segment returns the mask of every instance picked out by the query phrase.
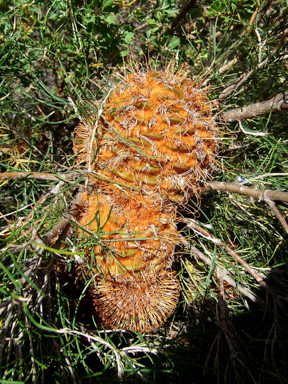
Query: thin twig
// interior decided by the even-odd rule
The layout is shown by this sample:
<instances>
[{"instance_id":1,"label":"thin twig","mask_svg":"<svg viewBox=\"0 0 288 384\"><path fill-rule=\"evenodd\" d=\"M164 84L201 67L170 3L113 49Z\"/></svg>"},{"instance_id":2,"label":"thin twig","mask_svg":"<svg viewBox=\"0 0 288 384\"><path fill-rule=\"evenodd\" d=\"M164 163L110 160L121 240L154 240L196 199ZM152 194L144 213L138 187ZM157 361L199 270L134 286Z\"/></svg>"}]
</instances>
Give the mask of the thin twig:
<instances>
[{"instance_id":1,"label":"thin twig","mask_svg":"<svg viewBox=\"0 0 288 384\"><path fill-rule=\"evenodd\" d=\"M218 182L215 181L207 183L207 184L211 189L221 191L225 191L229 192L236 193L252 197L260 201L265 201L265 199L269 199L273 201L275 200L279 201L288 202L288 192L281 191L263 190L243 186L240 184L234 183Z\"/></svg>"},{"instance_id":2,"label":"thin twig","mask_svg":"<svg viewBox=\"0 0 288 384\"><path fill-rule=\"evenodd\" d=\"M33 341L31 335L30 326L30 322L25 312L23 312L24 317L26 325L27 332L29 341L30 352L31 368L30 373L31 371L31 378L32 382L36 384L36 370L35 357L33 345Z\"/></svg>"},{"instance_id":3,"label":"thin twig","mask_svg":"<svg viewBox=\"0 0 288 384\"><path fill-rule=\"evenodd\" d=\"M98 110L93 129L92 129L89 146L89 150L88 153L90 154L92 153L93 143L94 142L96 133L98 128L98 124L101 116L104 110L104 108L106 101L108 98L112 90L111 87L101 102L100 106ZM91 156L89 156L88 159L88 172L91 172L92 170Z\"/></svg>"},{"instance_id":4,"label":"thin twig","mask_svg":"<svg viewBox=\"0 0 288 384\"><path fill-rule=\"evenodd\" d=\"M276 112L288 109L288 91L285 91L278 94L274 97L269 100L253 104L232 110L223 113L223 119L227 122L239 121L240 120L252 118L261 115L267 114L271 112Z\"/></svg>"},{"instance_id":5,"label":"thin twig","mask_svg":"<svg viewBox=\"0 0 288 384\"><path fill-rule=\"evenodd\" d=\"M277 218L280 222L286 232L288 233L288 227L287 223L279 210L273 201L276 200L286 202L288 202L288 192L267 190L261 190L243 186L235 183L215 182L211 182L207 184L213 189L224 191L227 191L244 195L252 197L260 201L264 201L268 204L275 214Z\"/></svg>"},{"instance_id":6,"label":"thin twig","mask_svg":"<svg viewBox=\"0 0 288 384\"><path fill-rule=\"evenodd\" d=\"M288 176L288 173L266 173L261 175L260 175L247 179L240 183L238 184L243 185L249 183L253 181L267 177L282 176L280 177Z\"/></svg>"},{"instance_id":7,"label":"thin twig","mask_svg":"<svg viewBox=\"0 0 288 384\"><path fill-rule=\"evenodd\" d=\"M220 297L217 303L218 315L217 317L219 326L223 330L224 336L229 348L230 352L230 359L232 360L236 358L237 356L234 342L230 335L231 333L233 336L234 327L229 317L229 311L225 299L221 298Z\"/></svg>"},{"instance_id":8,"label":"thin twig","mask_svg":"<svg viewBox=\"0 0 288 384\"><path fill-rule=\"evenodd\" d=\"M3 351L5 344L6 334L8 330L10 324L10 320L12 316L13 304L14 303L10 303L9 305L8 303L7 309L6 318L4 323L1 328L2 328L0 334L0 361L2 361L2 357Z\"/></svg>"},{"instance_id":9,"label":"thin twig","mask_svg":"<svg viewBox=\"0 0 288 384\"><path fill-rule=\"evenodd\" d=\"M67 365L68 369L72 379L73 384L77 384L76 378L74 373L73 370L73 369L69 360L67 356L65 356L65 361Z\"/></svg>"},{"instance_id":10,"label":"thin twig","mask_svg":"<svg viewBox=\"0 0 288 384\"><path fill-rule=\"evenodd\" d=\"M82 172L76 171L78 172L72 172L67 174L63 174L55 175L51 173L41 172L10 172L0 173L0 179L4 180L11 179L25 178L32 179L30 178L36 179L53 181L57 181L62 180L67 181L73 179L81 174L85 173L86 172Z\"/></svg>"},{"instance_id":11,"label":"thin twig","mask_svg":"<svg viewBox=\"0 0 288 384\"><path fill-rule=\"evenodd\" d=\"M52 174L43 172L6 172L4 173L0 173L0 179L5 180L23 178L30 178L28 179L34 178L43 180L58 181L59 181L59 177L56 176Z\"/></svg>"},{"instance_id":12,"label":"thin twig","mask_svg":"<svg viewBox=\"0 0 288 384\"><path fill-rule=\"evenodd\" d=\"M251 70L247 73L243 73L238 80L234 82L224 89L218 97L218 101L220 101L226 98L227 97L237 89L247 80L248 80L251 75L258 70L263 68L270 60L277 51L282 44L286 38L288 34L288 29L286 29L283 33L282 37L279 40L279 41L270 53L270 55L253 69Z\"/></svg>"},{"instance_id":13,"label":"thin twig","mask_svg":"<svg viewBox=\"0 0 288 384\"><path fill-rule=\"evenodd\" d=\"M266 11L269 7L272 2L272 0L267 0L263 7L261 11L259 13L259 6L257 7L256 8L251 17L249 21L250 27L242 32L236 42L236 43L232 44L228 53L222 60L223 61L224 61L235 51L238 46L242 44L244 37L245 33L251 34L253 30L253 25L257 19L257 22L258 26L260 22ZM245 52L231 60L218 69L218 71L220 74L226 71L232 66L238 62L244 59L248 56L248 52ZM209 79L207 79L202 85L206 85Z\"/></svg>"},{"instance_id":14,"label":"thin twig","mask_svg":"<svg viewBox=\"0 0 288 384\"><path fill-rule=\"evenodd\" d=\"M185 5L184 6L180 12L173 21L174 22L171 22L168 28L171 30L175 29L180 23L182 20L194 6L196 2L196 0L191 0Z\"/></svg>"},{"instance_id":15,"label":"thin twig","mask_svg":"<svg viewBox=\"0 0 288 384\"><path fill-rule=\"evenodd\" d=\"M221 338L221 336L219 332L218 331L217 335L214 340L211 346L205 362L204 368L203 375L204 376L208 375L208 364L213 350L216 343L216 342L219 343Z\"/></svg>"},{"instance_id":16,"label":"thin twig","mask_svg":"<svg viewBox=\"0 0 288 384\"><path fill-rule=\"evenodd\" d=\"M70 209L68 214L65 214L55 226L42 237L42 239L45 239L45 243L46 241L48 245L54 237L59 236L59 235L65 228L76 216L78 212L78 208L74 203L71 209Z\"/></svg>"},{"instance_id":17,"label":"thin twig","mask_svg":"<svg viewBox=\"0 0 288 384\"><path fill-rule=\"evenodd\" d=\"M123 370L121 360L121 352L119 351L114 347L106 341L100 337L90 334L88 334L87 330L86 333L82 332L81 332L67 328L63 328L63 329L54 330L50 329L54 332L58 334L63 334L78 335L87 338L88 342L91 340L95 341L107 347L112 350L116 358L118 375L118 377L120 380L123 376L124 371Z\"/></svg>"},{"instance_id":18,"label":"thin twig","mask_svg":"<svg viewBox=\"0 0 288 384\"><path fill-rule=\"evenodd\" d=\"M265 201L273 211L275 215L278 219L286 232L288 235L288 225L285 219L276 205L275 202L269 199L266 199Z\"/></svg>"}]
</instances>

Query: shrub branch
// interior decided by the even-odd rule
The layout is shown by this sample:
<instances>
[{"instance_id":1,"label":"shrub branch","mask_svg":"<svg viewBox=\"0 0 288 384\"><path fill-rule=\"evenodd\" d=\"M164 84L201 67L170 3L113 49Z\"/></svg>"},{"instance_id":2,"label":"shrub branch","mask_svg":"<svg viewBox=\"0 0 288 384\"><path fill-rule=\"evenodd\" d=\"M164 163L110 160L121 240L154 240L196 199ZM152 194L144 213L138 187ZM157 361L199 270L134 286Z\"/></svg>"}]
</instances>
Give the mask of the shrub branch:
<instances>
[{"instance_id":1,"label":"shrub branch","mask_svg":"<svg viewBox=\"0 0 288 384\"><path fill-rule=\"evenodd\" d=\"M79 172L72 172L68 174L63 174L55 175L51 173L41 172L20 172L14 171L16 172L8 172L0 173L0 179L5 180L23 178L30 178L43 180L56 181L62 180L64 179L65 181L73 179L75 177L79 176Z\"/></svg>"},{"instance_id":2,"label":"shrub branch","mask_svg":"<svg viewBox=\"0 0 288 384\"><path fill-rule=\"evenodd\" d=\"M223 113L223 117L226 122L230 122L242 120L252 118L261 115L267 114L271 112L276 112L286 110L288 109L288 91L285 91L278 94L269 100L253 104L232 110Z\"/></svg>"},{"instance_id":3,"label":"shrub branch","mask_svg":"<svg viewBox=\"0 0 288 384\"><path fill-rule=\"evenodd\" d=\"M288 202L288 192L280 191L266 190L262 190L249 187L242 186L242 184L221 182L214 181L207 184L211 189L221 191L225 191L244 195L249 196L253 198L258 199L258 201L265 201L268 199L274 201L279 201Z\"/></svg>"},{"instance_id":4,"label":"shrub branch","mask_svg":"<svg viewBox=\"0 0 288 384\"><path fill-rule=\"evenodd\" d=\"M244 195L249 196L259 201L265 201L273 211L277 218L280 222L286 232L288 233L288 226L286 221L274 202L277 201L288 202L288 192L281 191L263 190L243 186L236 183L216 182L211 182L207 184L213 189L220 191L225 191Z\"/></svg>"},{"instance_id":5,"label":"shrub branch","mask_svg":"<svg viewBox=\"0 0 288 384\"><path fill-rule=\"evenodd\" d=\"M196 2L196 0L191 0L185 5L184 6L180 12L176 17L171 23L169 26L169 29L172 30L176 28L181 22L183 19L194 6Z\"/></svg>"}]
</instances>

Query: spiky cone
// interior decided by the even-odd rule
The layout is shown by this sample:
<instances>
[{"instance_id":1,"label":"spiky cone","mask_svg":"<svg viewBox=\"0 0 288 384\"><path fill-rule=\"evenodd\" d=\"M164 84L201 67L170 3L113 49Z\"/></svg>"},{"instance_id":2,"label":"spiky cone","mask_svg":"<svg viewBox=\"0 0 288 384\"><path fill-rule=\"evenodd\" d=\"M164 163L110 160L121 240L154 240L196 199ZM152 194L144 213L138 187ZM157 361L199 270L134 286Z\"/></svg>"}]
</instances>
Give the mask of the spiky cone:
<instances>
[{"instance_id":1,"label":"spiky cone","mask_svg":"<svg viewBox=\"0 0 288 384\"><path fill-rule=\"evenodd\" d=\"M174 248L178 241L177 229L173 221L175 211L172 206L166 207L166 211L160 211L152 199L148 199L139 194L132 192L128 195L108 184L103 184L97 188L97 193L82 195L84 207L79 221L80 227L78 235L87 251L87 273L95 278L96 284L92 283L89 288L95 298L95 307L100 308L99 313L105 325L121 326L126 329L133 329L141 332L150 330L153 324L156 328L164 322L176 307L179 291L179 284L173 274L169 270L173 261ZM150 312L152 317L143 317L147 310L143 309L150 295L151 297L159 297L161 305L155 307L155 313ZM115 319L109 315L104 309L106 302L109 309L113 300L116 308ZM121 290L126 292L127 301L123 301L123 308L119 300ZM163 284L158 280L159 273L164 279ZM159 287L158 294L154 293L154 285ZM142 323L146 321L146 328Z\"/></svg>"},{"instance_id":2,"label":"spiky cone","mask_svg":"<svg viewBox=\"0 0 288 384\"><path fill-rule=\"evenodd\" d=\"M159 273L152 271L138 273L124 279L116 277L111 278L105 282L101 279L98 279L97 290L92 285L92 292L98 312L102 318L103 322L106 327L114 329L119 328L136 331L140 333L147 332L159 327L174 313L178 301L180 286L175 272L163 270Z\"/></svg>"},{"instance_id":3,"label":"spiky cone","mask_svg":"<svg viewBox=\"0 0 288 384\"><path fill-rule=\"evenodd\" d=\"M165 71L141 70L133 68L132 73L123 76L120 82L114 84L106 101L104 109L97 128L97 140L94 138L94 150L89 153L85 148L85 143L87 139L87 132L92 132L91 124L87 121L81 122L76 131L76 136L78 147L74 149L75 153L81 149L81 158L93 163L93 169L108 179L133 186L146 193L163 200L168 200L183 204L193 195L200 196L205 180L210 176L215 160L215 154L217 147L217 128L211 113L211 105L204 91L197 87L193 81L186 77L186 70L183 66L176 72L172 63Z\"/></svg>"}]
</instances>

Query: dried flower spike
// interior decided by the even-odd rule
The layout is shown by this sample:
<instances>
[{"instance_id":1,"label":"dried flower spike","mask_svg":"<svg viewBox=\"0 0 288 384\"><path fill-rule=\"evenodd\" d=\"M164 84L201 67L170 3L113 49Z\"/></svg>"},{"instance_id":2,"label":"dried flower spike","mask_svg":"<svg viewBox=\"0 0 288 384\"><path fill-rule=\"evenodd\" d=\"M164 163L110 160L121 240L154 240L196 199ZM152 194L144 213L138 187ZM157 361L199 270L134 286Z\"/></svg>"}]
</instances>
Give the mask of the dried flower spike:
<instances>
[{"instance_id":1,"label":"dried flower spike","mask_svg":"<svg viewBox=\"0 0 288 384\"><path fill-rule=\"evenodd\" d=\"M74 146L75 153L79 153L79 159L92 162L95 171L108 178L137 188L163 200L168 200L183 204L193 195L200 196L205 181L209 176L215 160L214 158L217 147L217 129L211 114L211 107L205 92L195 85L186 75L186 70L183 66L176 72L173 63L164 71L142 70L133 68L131 73L121 77L120 82L115 82L106 101L94 142L89 148L94 148L91 152L87 153L87 138L92 131L91 122L83 120L76 130L76 139L78 144Z\"/></svg>"},{"instance_id":2,"label":"dried flower spike","mask_svg":"<svg viewBox=\"0 0 288 384\"><path fill-rule=\"evenodd\" d=\"M93 248L93 254L89 251L89 256L93 259L91 263L94 273L102 273L106 278L108 275L125 277L133 275L138 272L151 271L157 272L171 265L175 246L178 242L177 228L173 222L175 211L173 207L166 207L166 211L160 211L152 199L147 200L141 195L134 193L127 195L121 191L117 192L111 185L104 184L100 187L98 186L97 193L90 195L83 194L82 198L86 205L79 221L80 225L91 233L98 233L99 240ZM84 231L79 230L79 234L85 241L89 235Z\"/></svg>"},{"instance_id":3,"label":"dried flower spike","mask_svg":"<svg viewBox=\"0 0 288 384\"><path fill-rule=\"evenodd\" d=\"M154 272L139 274L131 278L121 279L113 278L108 281L104 282L100 280L97 286L97 291L91 292L95 298L95 306L96 306L105 326L113 329L120 328L130 330L134 330L141 333L150 331L161 326L175 310L179 298L180 285L175 273L166 271L163 271L156 275Z\"/></svg>"},{"instance_id":4,"label":"dried flower spike","mask_svg":"<svg viewBox=\"0 0 288 384\"><path fill-rule=\"evenodd\" d=\"M96 277L96 287L92 281L90 285L90 291L94 298L94 305L105 325L114 328L119 326L125 329L132 329L140 332L147 331L159 326L171 315L177 304L179 293L179 283L173 273L169 272L173 259L175 245L179 242L177 229L173 221L176 212L172 205L167 205L164 211L160 211L153 200L134 192L128 195L108 184L101 184L97 186L97 193L89 195L83 193L82 200L84 206L79 222L82 228L78 230L78 236L84 241L94 241L87 248L87 275Z\"/></svg>"}]
</instances>

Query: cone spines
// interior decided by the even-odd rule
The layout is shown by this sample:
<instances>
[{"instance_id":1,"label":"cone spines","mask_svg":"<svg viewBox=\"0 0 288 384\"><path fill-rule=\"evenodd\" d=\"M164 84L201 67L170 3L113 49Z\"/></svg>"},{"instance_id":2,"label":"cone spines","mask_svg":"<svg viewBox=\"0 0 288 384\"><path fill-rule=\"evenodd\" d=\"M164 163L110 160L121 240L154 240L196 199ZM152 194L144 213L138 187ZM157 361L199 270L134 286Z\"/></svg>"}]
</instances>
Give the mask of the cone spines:
<instances>
[{"instance_id":1,"label":"cone spines","mask_svg":"<svg viewBox=\"0 0 288 384\"><path fill-rule=\"evenodd\" d=\"M132 193L128 196L124 194L114 194L113 188L105 188L105 190L98 189L97 194L89 195L83 194L82 198L86 205L86 207L79 220L79 224L93 233L101 233L100 243L94 247L94 251L90 258L93 272L98 273L99 269L104 275L121 276L124 278L139 272L148 271L153 271L157 272L171 264L173 259L174 248L178 241L177 229L173 221L175 212L172 206L169 211L161 212L155 207L152 200L145 199L139 194ZM79 231L79 235L85 238L88 233Z\"/></svg>"},{"instance_id":2,"label":"cone spines","mask_svg":"<svg viewBox=\"0 0 288 384\"><path fill-rule=\"evenodd\" d=\"M95 242L87 248L87 274L94 277L95 284L89 284L94 304L106 327L132 329L140 332L149 331L154 327L159 327L172 313L176 307L179 294L179 283L174 273L170 272L175 246L180 242L175 223L175 205L186 203L193 194L198 198L215 162L214 156L217 149L217 129L211 114L211 108L205 92L195 85L187 76L185 65L176 70L174 61L164 71L140 70L136 63L130 74L118 77L118 81L114 83L101 106L98 114L82 121L76 129L74 148L78 163L87 164L89 173L92 169L107 182L98 182L93 176L89 179L96 187L91 195L82 194L83 208L79 220L78 237L87 243L87 236L94 234Z\"/></svg>"},{"instance_id":3,"label":"cone spines","mask_svg":"<svg viewBox=\"0 0 288 384\"><path fill-rule=\"evenodd\" d=\"M124 329L133 330L141 333L150 331L154 328L161 326L175 310L178 300L180 288L175 272L162 271L157 275L153 272L140 274L132 278L128 278L124 280L120 280L116 278L112 278L104 283L103 280L99 280L97 287L97 291L92 292L101 317L105 326L114 329L119 327Z\"/></svg>"},{"instance_id":4,"label":"cone spines","mask_svg":"<svg viewBox=\"0 0 288 384\"><path fill-rule=\"evenodd\" d=\"M79 223L78 235L80 239L85 240L89 233L95 233L98 240L92 248L87 249L87 265L86 272L93 275L97 282L97 286L91 283L89 290L93 297L95 307L106 326L114 328L121 327L125 329L132 329L140 332L149 331L163 324L176 308L179 294L179 283L174 273L169 271L173 260L174 249L179 240L176 227L173 221L175 213L174 206L167 206L165 211L161 211L155 206L154 201L134 192L128 195L115 189L110 185L98 184L97 192L90 195L82 194L82 211Z\"/></svg>"},{"instance_id":5,"label":"cone spines","mask_svg":"<svg viewBox=\"0 0 288 384\"><path fill-rule=\"evenodd\" d=\"M204 178L208 174L202 170L210 170L214 160L214 155L217 145L216 133L217 129L211 115L211 109L205 93L195 86L193 82L185 77L184 71L174 74L168 71L164 72L154 72L149 70L145 72L133 72L112 88L102 118L102 127L98 134L98 151L94 167L96 171L112 180L125 182L151 193L157 192L159 198L168 199L182 203L192 194L198 195L201 191ZM75 137L81 139L81 128Z\"/></svg>"}]
</instances>

